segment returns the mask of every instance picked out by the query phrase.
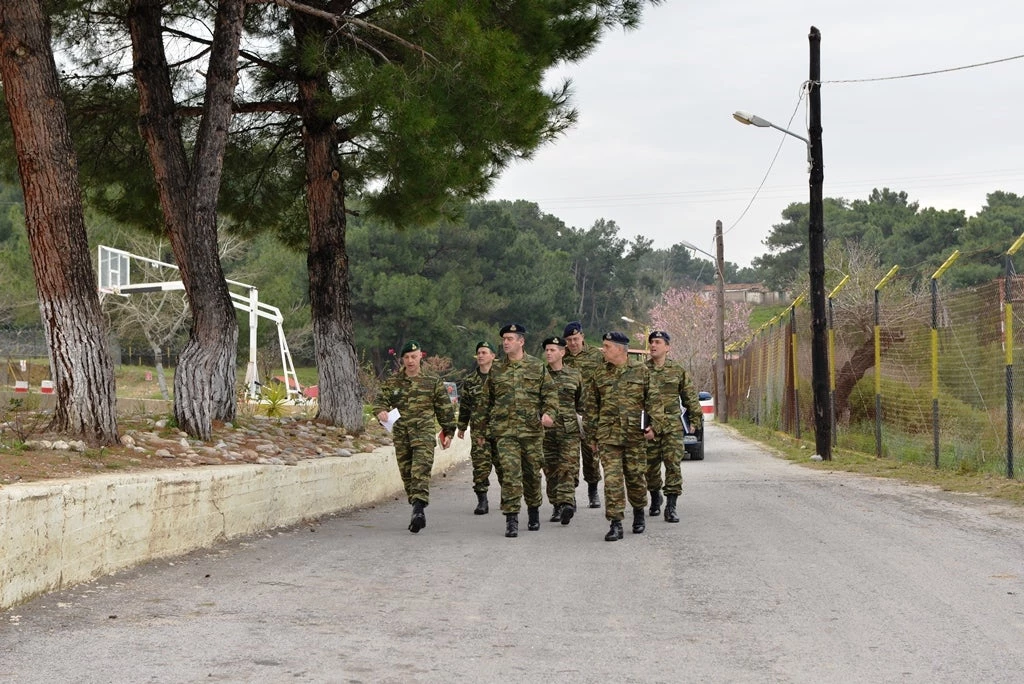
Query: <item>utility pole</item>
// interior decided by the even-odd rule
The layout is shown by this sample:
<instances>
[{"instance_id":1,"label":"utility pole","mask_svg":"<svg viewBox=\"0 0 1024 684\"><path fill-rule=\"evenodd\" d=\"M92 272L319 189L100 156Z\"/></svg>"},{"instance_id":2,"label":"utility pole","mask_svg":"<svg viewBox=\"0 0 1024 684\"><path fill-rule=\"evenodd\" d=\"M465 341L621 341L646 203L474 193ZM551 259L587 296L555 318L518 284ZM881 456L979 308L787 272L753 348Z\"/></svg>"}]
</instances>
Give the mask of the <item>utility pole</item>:
<instances>
[{"instance_id":1,"label":"utility pole","mask_svg":"<svg viewBox=\"0 0 1024 684\"><path fill-rule=\"evenodd\" d=\"M809 36L809 79L808 83L809 105L808 135L811 155L808 252L809 256L809 289L811 309L812 345L812 382L816 453L824 460L831 460L832 432L829 392L824 250L823 171L823 157L820 88L820 51L821 33L816 27L811 26Z\"/></svg>"},{"instance_id":2,"label":"utility pole","mask_svg":"<svg viewBox=\"0 0 1024 684\"><path fill-rule=\"evenodd\" d=\"M714 400L716 419L727 423L728 419L726 390L725 383L725 337L724 324L725 302L724 250L722 220L717 220L716 225L717 283L716 316L717 355L716 372L716 383Z\"/></svg>"}]
</instances>

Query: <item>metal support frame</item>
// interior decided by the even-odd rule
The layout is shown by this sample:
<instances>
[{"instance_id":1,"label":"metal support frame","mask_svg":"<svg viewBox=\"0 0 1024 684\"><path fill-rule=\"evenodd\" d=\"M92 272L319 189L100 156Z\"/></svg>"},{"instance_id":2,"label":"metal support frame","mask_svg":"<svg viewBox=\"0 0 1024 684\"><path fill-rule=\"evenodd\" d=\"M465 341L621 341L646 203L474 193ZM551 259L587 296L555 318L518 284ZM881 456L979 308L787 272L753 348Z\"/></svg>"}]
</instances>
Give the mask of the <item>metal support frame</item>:
<instances>
[{"instance_id":1,"label":"metal support frame","mask_svg":"<svg viewBox=\"0 0 1024 684\"><path fill-rule=\"evenodd\" d=\"M245 379L250 398L258 398L260 383L256 357L258 322L260 317L276 323L281 358L288 398L294 401L303 399L302 388L298 381L282 325L283 317L280 310L259 300L258 289L251 285L227 279L233 307L249 314L249 357ZM98 248L98 288L100 295L111 294L122 296L152 292L185 290L182 280L131 283L131 260L137 260L158 268L167 268L179 270L176 265L152 259L100 244ZM231 286L243 289L245 294L230 290Z\"/></svg>"}]
</instances>

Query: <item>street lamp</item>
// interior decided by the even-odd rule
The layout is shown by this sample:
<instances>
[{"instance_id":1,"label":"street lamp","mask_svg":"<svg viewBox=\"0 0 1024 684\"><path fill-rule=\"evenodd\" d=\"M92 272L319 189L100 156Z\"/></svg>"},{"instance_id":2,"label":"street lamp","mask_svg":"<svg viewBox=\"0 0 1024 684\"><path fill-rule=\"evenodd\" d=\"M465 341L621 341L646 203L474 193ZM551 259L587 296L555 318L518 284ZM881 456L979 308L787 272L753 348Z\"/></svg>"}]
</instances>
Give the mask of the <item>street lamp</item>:
<instances>
[{"instance_id":1,"label":"street lamp","mask_svg":"<svg viewBox=\"0 0 1024 684\"><path fill-rule=\"evenodd\" d=\"M817 455L824 460L831 460L831 435L832 431L829 395L827 329L824 278L824 228L822 187L823 183L823 163L820 88L820 31L812 25L809 35L810 52L808 88L808 136L804 137L747 112L737 111L732 115L738 122L759 127L771 127L803 141L807 147L809 166L809 227L808 246L812 339L812 383L814 399L814 418Z\"/></svg>"},{"instance_id":2,"label":"street lamp","mask_svg":"<svg viewBox=\"0 0 1024 684\"><path fill-rule=\"evenodd\" d=\"M810 141L805 137L774 124L769 121L758 116L744 111L736 111L732 115L737 121L746 125L753 125L757 127L770 127L780 131L804 141L806 145L810 146Z\"/></svg>"},{"instance_id":3,"label":"street lamp","mask_svg":"<svg viewBox=\"0 0 1024 684\"><path fill-rule=\"evenodd\" d=\"M623 315L619 319L629 324L638 324L638 321ZM647 336L649 333L649 329L645 327L644 334L644 349L647 350L649 342Z\"/></svg>"},{"instance_id":4,"label":"street lamp","mask_svg":"<svg viewBox=\"0 0 1024 684\"><path fill-rule=\"evenodd\" d=\"M770 127L796 138L804 142L807 150L808 167L813 167L813 162L811 150L811 143L807 138L785 128L778 126L771 122L756 115L742 111L737 111L733 113L733 118L739 122L748 125L753 125L757 127Z\"/></svg>"},{"instance_id":5,"label":"street lamp","mask_svg":"<svg viewBox=\"0 0 1024 684\"><path fill-rule=\"evenodd\" d=\"M725 307L724 292L724 256L722 222L716 221L716 235L717 257L705 251L686 241L678 241L682 246L711 257L716 265L716 316L717 362L715 366L715 391L714 400L716 413L723 422L728 422L728 409L727 394L725 386L725 347L724 314Z\"/></svg>"}]
</instances>

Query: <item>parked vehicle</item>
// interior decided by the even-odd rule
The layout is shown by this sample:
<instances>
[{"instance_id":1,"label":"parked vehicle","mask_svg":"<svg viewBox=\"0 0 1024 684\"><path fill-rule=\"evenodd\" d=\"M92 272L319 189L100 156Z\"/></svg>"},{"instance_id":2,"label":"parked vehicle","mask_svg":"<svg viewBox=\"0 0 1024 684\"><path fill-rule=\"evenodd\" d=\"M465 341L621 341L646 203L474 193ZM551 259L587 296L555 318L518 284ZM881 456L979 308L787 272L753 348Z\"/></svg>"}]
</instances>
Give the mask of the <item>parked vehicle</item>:
<instances>
[{"instance_id":1,"label":"parked vehicle","mask_svg":"<svg viewBox=\"0 0 1024 684\"><path fill-rule=\"evenodd\" d=\"M693 431L690 422L687 417L684 410L682 417L684 428L684 447L689 460L704 460L704 428L702 419L700 427Z\"/></svg>"},{"instance_id":2,"label":"parked vehicle","mask_svg":"<svg viewBox=\"0 0 1024 684\"><path fill-rule=\"evenodd\" d=\"M704 421L715 420L715 403L712 394L707 391L698 391L698 398L703 414Z\"/></svg>"}]
</instances>

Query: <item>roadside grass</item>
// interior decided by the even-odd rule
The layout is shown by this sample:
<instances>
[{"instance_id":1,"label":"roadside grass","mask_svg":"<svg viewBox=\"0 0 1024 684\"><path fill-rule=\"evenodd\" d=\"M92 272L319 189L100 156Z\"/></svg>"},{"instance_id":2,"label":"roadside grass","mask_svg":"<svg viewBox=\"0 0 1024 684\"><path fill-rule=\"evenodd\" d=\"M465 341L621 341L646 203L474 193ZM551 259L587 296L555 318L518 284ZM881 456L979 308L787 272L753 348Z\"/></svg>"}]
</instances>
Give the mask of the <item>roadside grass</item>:
<instances>
[{"instance_id":1,"label":"roadside grass","mask_svg":"<svg viewBox=\"0 0 1024 684\"><path fill-rule=\"evenodd\" d=\"M758 442L777 453L781 457L803 466L819 470L852 472L870 476L890 478L917 484L931 485L945 491L976 494L993 498L1024 506L1024 475L1019 466L1013 480L993 472L965 471L961 469L935 468L929 464L885 458L877 458L874 454L834 447L831 461L811 461L810 457L814 452L813 436L799 440L789 435L760 426L746 420L731 419L727 425L745 437Z\"/></svg>"},{"instance_id":2,"label":"roadside grass","mask_svg":"<svg viewBox=\"0 0 1024 684\"><path fill-rule=\"evenodd\" d=\"M115 378L118 397L153 399L162 399L158 383L156 370L153 366L135 365L122 365L115 367ZM317 384L317 369L313 367L301 367L295 369L297 378L303 388ZM173 397L173 382L175 367L166 365L164 372L168 390ZM238 373L237 384L239 388L245 387L245 368L241 367ZM268 387L267 378L261 378Z\"/></svg>"}]
</instances>

